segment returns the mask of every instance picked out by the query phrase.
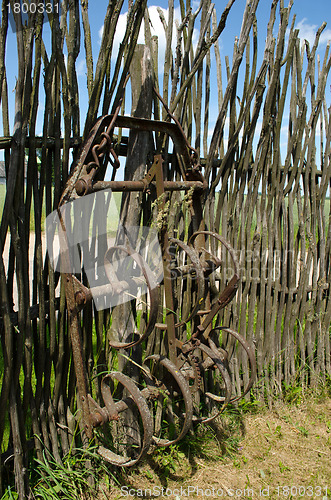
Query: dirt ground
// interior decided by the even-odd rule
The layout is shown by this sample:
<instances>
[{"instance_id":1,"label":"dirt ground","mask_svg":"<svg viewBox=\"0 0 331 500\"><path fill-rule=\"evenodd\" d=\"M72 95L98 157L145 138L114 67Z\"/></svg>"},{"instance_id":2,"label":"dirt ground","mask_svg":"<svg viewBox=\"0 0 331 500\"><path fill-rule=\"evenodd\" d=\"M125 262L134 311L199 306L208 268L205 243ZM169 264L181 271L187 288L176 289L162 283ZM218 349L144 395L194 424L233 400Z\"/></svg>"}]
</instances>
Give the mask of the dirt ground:
<instances>
[{"instance_id":1,"label":"dirt ground","mask_svg":"<svg viewBox=\"0 0 331 500\"><path fill-rule=\"evenodd\" d=\"M99 497L111 500L129 498L166 498L177 500L200 498L285 498L289 499L302 498L319 498L325 500L331 498L331 399L316 400L312 401L308 399L298 405L278 403L271 410L265 408L243 414L237 411L224 416L218 427L199 429L195 437L188 436L180 446L175 445L166 452L157 450L152 451L144 462L134 470L117 475L118 486L111 479L108 487L102 487L106 494Z\"/></svg>"}]
</instances>

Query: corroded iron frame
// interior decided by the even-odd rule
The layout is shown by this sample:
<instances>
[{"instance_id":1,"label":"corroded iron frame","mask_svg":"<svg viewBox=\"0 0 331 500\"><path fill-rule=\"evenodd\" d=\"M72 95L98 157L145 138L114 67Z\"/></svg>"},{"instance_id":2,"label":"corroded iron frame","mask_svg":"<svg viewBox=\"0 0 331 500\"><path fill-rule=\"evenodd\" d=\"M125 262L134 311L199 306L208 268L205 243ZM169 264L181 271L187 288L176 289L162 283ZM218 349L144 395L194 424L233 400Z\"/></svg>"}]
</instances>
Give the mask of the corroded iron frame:
<instances>
[{"instance_id":1,"label":"corroded iron frame","mask_svg":"<svg viewBox=\"0 0 331 500\"><path fill-rule=\"evenodd\" d=\"M216 417L231 400L231 382L224 353L208 336L213 319L235 296L239 280L238 266L233 249L219 234L206 230L202 216L201 195L206 187L206 183L201 172L197 152L190 146L178 121L169 113L170 118L174 119L175 123L120 116L118 107L114 115L101 116L91 131L81 151L73 177L69 180L62 196L59 208L75 194L80 197L100 190L111 189L115 192L144 191L154 189L160 202L158 209L162 212L165 202L164 194L168 191L192 191L192 216L194 232L187 244L169 237L166 223L162 224L159 236L162 251L166 315L166 323L161 325L166 332L167 345L169 360L152 355L145 359L155 359L166 367L175 377L192 352L197 349L201 352L204 359L203 365L206 369L212 366L221 372L225 386L225 398L206 393L210 398L223 403L221 410L203 421L209 421ZM72 349L77 381L77 389L85 432L88 439L93 438L93 428L118 418L118 413L126 410L128 406L125 400L114 403L106 380L115 379L125 386L136 405L141 416L144 428L143 444L136 460L127 460L100 446L100 452L104 459L119 466L130 466L146 453L152 441L151 427L153 426L147 404L141 401L155 397L155 389L148 386L140 392L134 382L119 372L113 372L105 376L101 384L105 407L101 408L89 393L86 370L84 365L79 316L79 312L92 298L91 290L69 273L65 273L64 277ZM152 166L141 180L129 181L116 181L115 176L119 163L113 143L113 136L115 127L139 131L152 132L171 137L175 147L182 181L166 181L163 176L163 160L161 152L156 152ZM209 311L207 311L189 340L182 342L176 337L176 330L199 313L199 300L204 288L204 281L210 272L222 263L218 257L212 255L212 265L204 259L200 263L199 249L203 248L207 237L216 238L229 252L234 265L234 275ZM176 322L174 311L171 268L171 258L169 250L171 244L175 244L189 255L192 265L195 270L198 283L198 300L190 314L184 321ZM152 297L150 319L146 332L137 339L126 344L121 343L110 345L116 348L126 348L135 346L147 337L154 328L157 314L157 304L152 290L151 275L146 263L139 262ZM178 439L182 437L190 427L193 416L191 393L183 375L178 375L177 383L180 387L184 397L187 416L184 428ZM251 388L256 372L255 354L250 345L238 334L228 329L228 333L238 340L248 355L251 368L251 375L244 394ZM126 285L118 279L112 269L108 268L109 285L100 286L96 293L120 292ZM111 154L113 159L107 158L113 166L112 180L108 181L97 178L106 154ZM60 209L58 211L64 235L65 228ZM161 440L159 444L165 446L173 441ZM191 272L190 270L180 269L179 273Z\"/></svg>"}]
</instances>

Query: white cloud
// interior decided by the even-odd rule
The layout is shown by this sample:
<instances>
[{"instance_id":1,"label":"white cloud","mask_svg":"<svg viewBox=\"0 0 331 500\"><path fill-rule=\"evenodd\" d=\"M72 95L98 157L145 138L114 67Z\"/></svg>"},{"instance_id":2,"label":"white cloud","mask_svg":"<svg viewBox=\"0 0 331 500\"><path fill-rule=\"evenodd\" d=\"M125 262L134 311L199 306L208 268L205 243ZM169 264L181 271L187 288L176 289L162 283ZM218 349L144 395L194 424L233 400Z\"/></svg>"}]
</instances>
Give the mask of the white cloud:
<instances>
[{"instance_id":1,"label":"white cloud","mask_svg":"<svg viewBox=\"0 0 331 500\"><path fill-rule=\"evenodd\" d=\"M104 25L102 25L99 30L98 33L98 38L99 36L98 41L98 42L100 46L101 42L103 34L104 29Z\"/></svg>"},{"instance_id":2,"label":"white cloud","mask_svg":"<svg viewBox=\"0 0 331 500\"><path fill-rule=\"evenodd\" d=\"M78 77L83 76L85 75L87 70L86 67L86 61L83 59L82 59L78 61L76 65L76 72Z\"/></svg>"},{"instance_id":3,"label":"white cloud","mask_svg":"<svg viewBox=\"0 0 331 500\"><path fill-rule=\"evenodd\" d=\"M299 36L302 41L307 40L311 47L315 40L316 33L319 27L318 25L310 24L308 23L307 18L303 18L301 21L300 20L294 28L299 29ZM319 45L327 44L326 43L331 40L331 29L324 29L320 37Z\"/></svg>"},{"instance_id":4,"label":"white cloud","mask_svg":"<svg viewBox=\"0 0 331 500\"><path fill-rule=\"evenodd\" d=\"M262 131L263 120L261 117L259 120L258 118L255 129L255 134L256 136L260 136L260 135Z\"/></svg>"}]
</instances>

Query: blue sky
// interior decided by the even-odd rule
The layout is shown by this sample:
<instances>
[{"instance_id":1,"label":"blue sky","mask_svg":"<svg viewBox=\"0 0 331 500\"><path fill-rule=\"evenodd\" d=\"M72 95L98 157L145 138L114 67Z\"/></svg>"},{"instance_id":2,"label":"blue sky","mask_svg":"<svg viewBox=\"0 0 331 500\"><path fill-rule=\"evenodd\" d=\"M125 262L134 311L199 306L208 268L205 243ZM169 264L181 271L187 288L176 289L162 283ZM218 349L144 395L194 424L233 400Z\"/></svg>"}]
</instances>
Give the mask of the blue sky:
<instances>
[{"instance_id":1,"label":"blue sky","mask_svg":"<svg viewBox=\"0 0 331 500\"><path fill-rule=\"evenodd\" d=\"M300 29L300 38L307 39L312 44L314 40L316 31L325 20L328 24L321 37L319 51L323 59L327 41L331 39L331 15L330 0L295 0L292 9L292 16L296 13L296 27ZM226 27L219 40L223 67L225 67L224 59L228 55L231 61L235 37L239 36L242 18L246 0L236 0L229 15ZM100 45L104 15L108 4L108 0L89 0L89 13L93 44L94 57L96 61ZM10 116L12 124L14 113L14 98L15 78L17 73L16 36L9 27L7 45L6 62L8 81L8 88L10 99ZM87 109L86 70L83 42L81 43L81 51L76 64L80 88L80 105L82 130ZM260 0L257 12L259 51L260 58L263 53L268 21L270 12L271 0ZM159 36L160 53L164 44L163 30L159 21L156 6L162 7L166 18L168 2L164 0L153 0L148 2L151 18L155 31ZM43 99L41 94L37 132L37 134L41 134L43 113ZM218 19L228 1L222 0L215 1ZM217 106L210 106L211 129L217 114ZM44 40L50 39L50 28L47 22L44 26ZM331 102L331 96L330 83L326 89L326 97L329 106ZM120 28L125 29L125 14L126 8L124 8L120 24ZM122 32L119 28L116 36L118 44L121 39ZM197 7L199 1L193 1L193 8ZM289 0L284 0L286 7ZM175 0L175 6L180 2ZM224 91L225 79L222 86ZM179 9L176 10L179 16ZM162 70L162 60L160 66Z\"/></svg>"}]
</instances>

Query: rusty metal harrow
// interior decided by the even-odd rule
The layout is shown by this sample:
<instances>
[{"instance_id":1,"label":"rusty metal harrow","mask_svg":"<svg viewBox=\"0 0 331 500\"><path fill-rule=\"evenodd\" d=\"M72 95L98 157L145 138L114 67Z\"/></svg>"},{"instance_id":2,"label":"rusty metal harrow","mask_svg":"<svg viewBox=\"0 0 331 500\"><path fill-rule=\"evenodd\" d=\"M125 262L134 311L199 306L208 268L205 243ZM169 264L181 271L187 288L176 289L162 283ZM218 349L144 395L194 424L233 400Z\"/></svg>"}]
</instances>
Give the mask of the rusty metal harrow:
<instances>
[{"instance_id":1,"label":"rusty metal harrow","mask_svg":"<svg viewBox=\"0 0 331 500\"><path fill-rule=\"evenodd\" d=\"M100 454L106 461L119 466L132 466L147 452L151 444L168 446L182 439L195 422L209 422L217 417L229 403L244 397L252 387L257 372L254 348L238 333L227 327L214 324L219 312L231 302L238 288L239 274L235 252L227 241L215 232L207 230L202 217L202 200L206 184L201 172L197 153L188 143L180 124L168 113L174 122L154 121L118 115L119 106L117 112L99 119L88 137L61 199L58 212L61 223L63 247L68 249L66 220L61 209L69 202L100 191L127 192L139 191L148 192L159 200L158 211L164 210L168 194L175 191L190 192L191 234L185 242L170 235L164 219L159 229L159 241L162 253L163 278L157 277L144 258L128 241L122 244L117 241L105 251L103 262L107 282L93 287L85 286L70 268L70 252L61 252L61 258L68 264L62 268L68 310L72 350L77 381L78 401L86 435L90 440L97 433ZM109 346L119 367L104 375L99 384L99 404L92 396L83 355L80 312L96 296L120 297L133 286L136 294L144 281L144 320L130 328L124 335L109 339ZM152 165L140 181L114 180L120 164L115 151L114 127L147 132L154 135L158 147L154 148ZM246 385L239 394L233 392L228 351L224 347L226 341L232 352L242 348L247 356L248 373L244 377ZM174 160L182 179L175 181L164 180L163 155L167 137L172 139L175 149ZM124 279L115 263L120 256L131 263L132 275ZM220 272L224 258L231 263L232 277L223 285ZM111 181L104 181L104 173L108 164L113 166ZM124 373L121 369L120 353L131 369ZM185 300L191 305L190 310L186 307ZM122 305L114 305L111 312ZM178 310L185 311L179 318Z\"/></svg>"}]
</instances>

